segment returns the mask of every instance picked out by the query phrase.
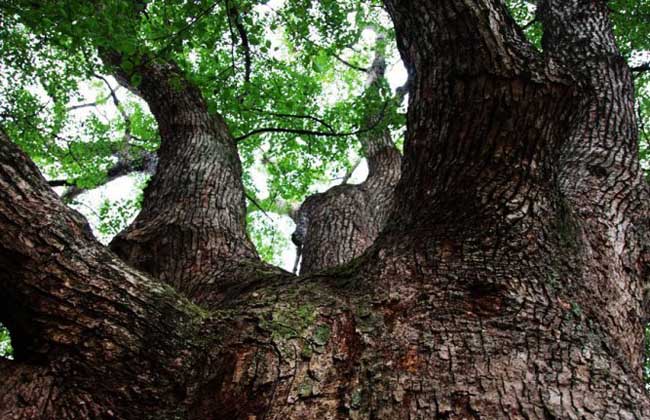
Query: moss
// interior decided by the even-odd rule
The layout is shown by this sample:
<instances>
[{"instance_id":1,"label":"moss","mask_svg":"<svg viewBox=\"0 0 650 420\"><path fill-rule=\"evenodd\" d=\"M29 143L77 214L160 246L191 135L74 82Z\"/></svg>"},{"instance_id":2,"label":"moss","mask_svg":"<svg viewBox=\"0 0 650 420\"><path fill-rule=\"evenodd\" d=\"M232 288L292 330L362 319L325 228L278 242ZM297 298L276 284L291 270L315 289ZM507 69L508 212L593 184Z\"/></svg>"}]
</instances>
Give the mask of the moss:
<instances>
[{"instance_id":1,"label":"moss","mask_svg":"<svg viewBox=\"0 0 650 420\"><path fill-rule=\"evenodd\" d=\"M310 359L311 358L313 354L313 350L310 344L306 344L302 347L301 352L301 357L306 360Z\"/></svg>"},{"instance_id":2,"label":"moss","mask_svg":"<svg viewBox=\"0 0 650 420\"><path fill-rule=\"evenodd\" d=\"M270 331L274 340L284 340L296 337L303 336L305 331L311 327L315 321L317 313L316 309L313 305L307 304L296 307L281 307L276 309L271 315L271 320L265 320L260 323L262 327Z\"/></svg>"},{"instance_id":3,"label":"moss","mask_svg":"<svg viewBox=\"0 0 650 420\"><path fill-rule=\"evenodd\" d=\"M561 285L559 281L560 277L561 276L553 271L550 271L547 276L547 283L551 289L552 290L557 290L559 289Z\"/></svg>"},{"instance_id":4,"label":"moss","mask_svg":"<svg viewBox=\"0 0 650 420\"><path fill-rule=\"evenodd\" d=\"M360 408L361 407L362 399L362 389L360 388L356 388L352 393L350 399L350 406L351 408L356 410Z\"/></svg>"},{"instance_id":5,"label":"moss","mask_svg":"<svg viewBox=\"0 0 650 420\"><path fill-rule=\"evenodd\" d=\"M381 322L383 318L371 312L368 316L356 319L357 326L358 330L365 334L369 334L377 330L378 326Z\"/></svg>"},{"instance_id":6,"label":"moss","mask_svg":"<svg viewBox=\"0 0 650 420\"><path fill-rule=\"evenodd\" d=\"M574 302L572 302L571 307L571 311L576 318L581 318L582 312L581 306Z\"/></svg>"},{"instance_id":7,"label":"moss","mask_svg":"<svg viewBox=\"0 0 650 420\"><path fill-rule=\"evenodd\" d=\"M328 342L331 335L331 330L329 326L323 324L318 326L317 326L314 332L312 339L314 343L318 346L324 346Z\"/></svg>"},{"instance_id":8,"label":"moss","mask_svg":"<svg viewBox=\"0 0 650 420\"><path fill-rule=\"evenodd\" d=\"M298 386L298 396L302 398L306 398L311 396L313 393L313 385L311 381L307 379L305 381Z\"/></svg>"},{"instance_id":9,"label":"moss","mask_svg":"<svg viewBox=\"0 0 650 420\"><path fill-rule=\"evenodd\" d=\"M316 308L310 304L306 304L299 307L296 312L298 316L303 322L303 323L307 325L311 325L315 321L316 315Z\"/></svg>"},{"instance_id":10,"label":"moss","mask_svg":"<svg viewBox=\"0 0 650 420\"><path fill-rule=\"evenodd\" d=\"M365 302L363 302L356 306L355 311L355 315L360 318L368 318L372 313L372 309L370 305Z\"/></svg>"}]
</instances>

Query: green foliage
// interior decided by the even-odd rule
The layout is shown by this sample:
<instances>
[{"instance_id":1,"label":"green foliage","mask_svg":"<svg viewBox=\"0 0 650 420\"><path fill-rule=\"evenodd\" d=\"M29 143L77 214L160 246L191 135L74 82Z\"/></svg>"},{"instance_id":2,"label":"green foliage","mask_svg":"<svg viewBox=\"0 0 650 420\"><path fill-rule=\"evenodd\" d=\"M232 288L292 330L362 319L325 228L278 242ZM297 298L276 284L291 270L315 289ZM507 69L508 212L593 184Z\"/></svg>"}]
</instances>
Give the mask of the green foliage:
<instances>
[{"instance_id":1,"label":"green foliage","mask_svg":"<svg viewBox=\"0 0 650 420\"><path fill-rule=\"evenodd\" d=\"M248 233L262 259L268 262L279 266L283 264L281 250L286 249L290 244L288 236L277 229L276 224L266 215L260 212L249 212L247 218L247 227Z\"/></svg>"},{"instance_id":2,"label":"green foliage","mask_svg":"<svg viewBox=\"0 0 650 420\"><path fill-rule=\"evenodd\" d=\"M139 200L122 200L112 201L105 199L100 205L98 213L100 220L97 228L100 234L106 237L111 237L116 235L124 229L133 219L142 206Z\"/></svg>"},{"instance_id":3,"label":"green foliage","mask_svg":"<svg viewBox=\"0 0 650 420\"><path fill-rule=\"evenodd\" d=\"M11 338L7 329L0 323L0 357L9 358L13 358L13 349L11 343Z\"/></svg>"},{"instance_id":4,"label":"green foliage","mask_svg":"<svg viewBox=\"0 0 650 420\"><path fill-rule=\"evenodd\" d=\"M512 16L524 31L528 39L533 45L539 49L541 49L541 45L542 29L541 25L537 20L535 14L535 5L531 2L527 0L506 0L506 3L510 11Z\"/></svg>"},{"instance_id":5,"label":"green foliage","mask_svg":"<svg viewBox=\"0 0 650 420\"><path fill-rule=\"evenodd\" d=\"M397 61L389 20L377 1L278 1L228 0L224 2L172 0L148 2L144 11L141 3L117 0L95 3L54 0L46 2L18 1L0 4L2 55L0 63L7 76L0 78L0 124L39 163L49 177L71 180L79 187L92 188L102 184L117 154L135 147L155 151L159 142L154 120L132 95L121 92L120 112L116 112L107 88L92 75L110 73L99 58L98 51L115 50L123 55L121 66L136 86L142 81L137 66L144 60L166 59L178 63L188 79L202 90L210 111L221 113L236 138L260 128L285 128L316 132L351 132L363 127L361 93L366 75L342 63L336 56L358 66L368 67L372 56L364 31L370 28L386 37L388 60ZM285 133L262 134L246 138L238 145L245 172L244 183L252 192L257 189L250 169L264 159L269 196L297 203L314 191L314 185L331 178L344 167L349 167L360 146L354 136L326 137ZM95 93L97 107L89 112L70 110L70 105L87 99L88 84ZM105 215L124 213L127 203L101 207ZM110 233L119 227L118 218L110 218L100 229ZM391 109L384 118L399 129L404 124ZM244 43L240 30L245 32L248 43Z\"/></svg>"},{"instance_id":6,"label":"green foliage","mask_svg":"<svg viewBox=\"0 0 650 420\"><path fill-rule=\"evenodd\" d=\"M99 239L108 243L110 239L126 228L137 215L142 207L143 197L143 191L148 181L148 176L140 176L136 183L135 188L137 192L136 196L130 199L126 198L116 200L104 199L100 204L96 215L98 219L96 229L99 234Z\"/></svg>"}]
</instances>

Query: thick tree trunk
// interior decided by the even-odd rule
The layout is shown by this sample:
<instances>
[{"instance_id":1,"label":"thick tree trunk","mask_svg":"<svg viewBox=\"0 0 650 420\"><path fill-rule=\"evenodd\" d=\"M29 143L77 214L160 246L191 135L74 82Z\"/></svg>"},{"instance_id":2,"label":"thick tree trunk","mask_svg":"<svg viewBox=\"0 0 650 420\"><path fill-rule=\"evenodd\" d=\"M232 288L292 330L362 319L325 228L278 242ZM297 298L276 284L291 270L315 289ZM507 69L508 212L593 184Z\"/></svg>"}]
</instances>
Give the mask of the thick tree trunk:
<instances>
[{"instance_id":1,"label":"thick tree trunk","mask_svg":"<svg viewBox=\"0 0 650 420\"><path fill-rule=\"evenodd\" d=\"M394 144L389 130L383 127L362 135L361 140L369 171L367 179L359 185L340 184L323 193L315 194L307 198L294 217L297 226L292 236L301 257L300 274L312 273L346 263L361 254L372 245L384 227L393 208L394 190L400 177L401 156ZM383 102L382 89L385 83L385 60L379 53L370 68L366 91L364 96L368 103L365 123L369 126L380 124L385 112L385 106L377 106L377 102Z\"/></svg>"},{"instance_id":2,"label":"thick tree trunk","mask_svg":"<svg viewBox=\"0 0 650 420\"><path fill-rule=\"evenodd\" d=\"M0 137L0 277L3 301L13 304L0 312L17 345L17 361L0 364L0 418L102 418L278 419L327 418L548 419L644 419L650 417L650 402L642 384L640 358L643 321L647 318L646 282L649 274L648 225L648 189L639 173L630 75L613 44L605 4L590 0L541 0L539 16L545 27L545 56L530 47L500 2L491 0L387 0L404 60L412 76L408 128L402 178L396 189L395 209L385 230L370 249L350 264L295 280L291 276L253 274L245 284L227 291L210 312L180 299L176 293L130 268L85 236L78 216L63 207L23 155ZM198 186L167 206L161 196L133 229L146 231L148 223L165 227L165 220L145 215L208 211L212 194L196 201ZM138 264L160 279L165 277L158 267L174 263L154 258L151 266ZM188 253L161 254L173 261L187 261L207 278ZM153 244L178 237L166 228ZM186 114L175 108L164 114L179 122ZM199 125L215 136L211 124L199 118ZM163 150L159 165L173 167L177 161L165 160ZM177 287L195 298L191 288Z\"/></svg>"}]
</instances>

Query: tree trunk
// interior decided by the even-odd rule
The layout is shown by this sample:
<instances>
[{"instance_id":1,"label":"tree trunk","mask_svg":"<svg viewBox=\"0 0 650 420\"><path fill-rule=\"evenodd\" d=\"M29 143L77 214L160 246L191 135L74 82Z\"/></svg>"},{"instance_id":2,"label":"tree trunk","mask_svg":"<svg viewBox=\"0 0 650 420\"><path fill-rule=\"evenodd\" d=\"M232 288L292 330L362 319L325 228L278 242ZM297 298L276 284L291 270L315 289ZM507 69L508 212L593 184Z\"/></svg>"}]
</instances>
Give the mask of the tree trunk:
<instances>
[{"instance_id":1,"label":"tree trunk","mask_svg":"<svg viewBox=\"0 0 650 420\"><path fill-rule=\"evenodd\" d=\"M501 2L490 0L385 0L396 27L399 47L412 79L403 171L389 223L371 248L349 264L296 279L288 275L258 273L213 301L177 283L177 292L132 269L83 234L82 220L58 201L30 162L4 138L0 138L0 298L11 305L0 311L0 320L10 328L18 359L0 364L0 418L60 418L319 419L349 418L524 419L649 419L650 403L641 379L642 330L647 315L646 280L650 274L648 189L639 172L630 74L613 43L605 2L587 0L540 0L539 17L545 28L544 56L528 44ZM237 171L236 155L230 155L225 128L174 108L164 108L171 121L203 129L221 146L215 150L202 134L179 140L178 151L163 141L158 178L147 193L152 203L130 232L156 230L146 241L158 247L182 237L165 220L193 221L177 215L219 209L216 224L192 237L198 243L240 220L238 208L215 204L222 195L200 194L206 184L181 175L205 166L190 164L201 148L213 149L217 167ZM198 257L171 246L174 252L154 253L150 265L141 250L120 253L157 278L167 279L167 267L191 267L181 275L192 283L194 268L205 279ZM254 261L253 253L229 254L230 261ZM159 191L171 191L176 188L179 199L166 203ZM211 306L197 306L178 296L180 292ZM226 189L240 182L218 178ZM173 184L171 168L183 182Z\"/></svg>"},{"instance_id":2,"label":"tree trunk","mask_svg":"<svg viewBox=\"0 0 650 420\"><path fill-rule=\"evenodd\" d=\"M400 177L401 156L394 144L389 130L381 120L385 118L386 104L377 104L384 101L383 90L385 83L385 59L378 53L369 71L366 91L363 96L367 104L365 122L367 126L380 124L379 128L364 134L361 138L364 155L368 163L369 173L367 179L360 185L338 185L323 193L315 194L307 198L294 217L297 225L292 237L301 258L300 274L312 273L346 263L360 255L373 244L385 225L393 208L394 190ZM400 103L403 98L398 95Z\"/></svg>"}]
</instances>

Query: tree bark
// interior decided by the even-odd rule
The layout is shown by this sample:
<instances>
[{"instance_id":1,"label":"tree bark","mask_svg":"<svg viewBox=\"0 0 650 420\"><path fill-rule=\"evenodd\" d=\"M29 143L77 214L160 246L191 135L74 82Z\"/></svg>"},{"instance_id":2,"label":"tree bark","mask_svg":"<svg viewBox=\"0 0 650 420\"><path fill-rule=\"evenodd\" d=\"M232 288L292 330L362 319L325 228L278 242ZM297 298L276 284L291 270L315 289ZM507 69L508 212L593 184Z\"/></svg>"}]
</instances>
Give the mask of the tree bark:
<instances>
[{"instance_id":1,"label":"tree bark","mask_svg":"<svg viewBox=\"0 0 650 420\"><path fill-rule=\"evenodd\" d=\"M360 138L368 165L369 171L367 179L359 185L338 185L323 193L315 194L307 198L294 217L297 225L292 237L301 258L300 274L307 274L346 263L360 255L374 243L387 221L393 206L394 189L400 177L401 156L394 144L389 129L381 125L378 129L363 134ZM385 59L378 53L370 69L364 97L368 103L365 120L367 126L377 125L385 115L385 106L376 106L383 101L382 89L385 82Z\"/></svg>"},{"instance_id":2,"label":"tree bark","mask_svg":"<svg viewBox=\"0 0 650 420\"><path fill-rule=\"evenodd\" d=\"M500 0L385 0L395 25L399 47L412 79L403 169L389 223L370 249L346 265L301 277L258 273L209 302L209 311L179 298L176 292L132 269L83 234L82 220L59 202L30 163L4 137L0 138L0 277L3 301L11 304L0 312L0 320L11 330L18 360L1 364L0 415L4 418L54 418L323 419L349 418L522 419L642 419L650 417L650 403L641 378L642 328L647 315L646 281L650 273L648 188L639 172L630 75L613 43L605 2L589 0L540 0L539 16L545 28L544 54L529 45ZM170 218L187 211L200 217L218 207L217 223L201 231L207 236L239 220L239 206L217 205L220 195L199 195L210 183L174 183L171 169L201 172L202 165L174 166L198 157L196 151L206 147L219 168L237 169L236 158L230 160L224 127L184 112L196 103L183 98L183 107L151 109L170 120L168 139L188 125L210 134L178 138L179 151L168 141L160 159L158 186L148 193L154 203L131 231L160 232L146 237L157 247L178 237L155 212ZM160 279L165 260L155 252L151 265L139 264ZM166 202L160 192L181 189L179 199ZM180 254L204 278L196 256ZM229 260L250 261L248 252L230 253ZM132 262L148 261L137 247ZM215 177L236 192L235 184ZM151 77L151 87L165 82ZM194 272L183 273L192 282Z\"/></svg>"},{"instance_id":3,"label":"tree bark","mask_svg":"<svg viewBox=\"0 0 650 420\"><path fill-rule=\"evenodd\" d=\"M119 83L141 96L148 104L158 123L161 139L158 169L145 191L142 210L130 226L114 238L110 245L111 249L130 264L171 285L194 302L208 303L220 301L228 289L250 279L257 270L280 271L262 264L246 232L245 223L245 197L241 176L242 170L235 142L220 115L210 113L199 89L190 83L175 64L146 57L134 72L142 77L137 87L131 83L132 76L119 69L121 55L105 52L105 60L116 68L116 77Z\"/></svg>"},{"instance_id":4,"label":"tree bark","mask_svg":"<svg viewBox=\"0 0 650 420\"><path fill-rule=\"evenodd\" d=\"M130 415L125 409L132 405L134 415L173 412L172 403L180 398L174 391L182 384L192 359L180 360L194 345L188 339L198 333L200 314L170 288L163 286L125 264L93 238L82 215L64 205L39 174L34 164L8 140L0 129L0 286L0 321L10 329L15 361L0 360L0 419L125 418Z\"/></svg>"}]
</instances>

